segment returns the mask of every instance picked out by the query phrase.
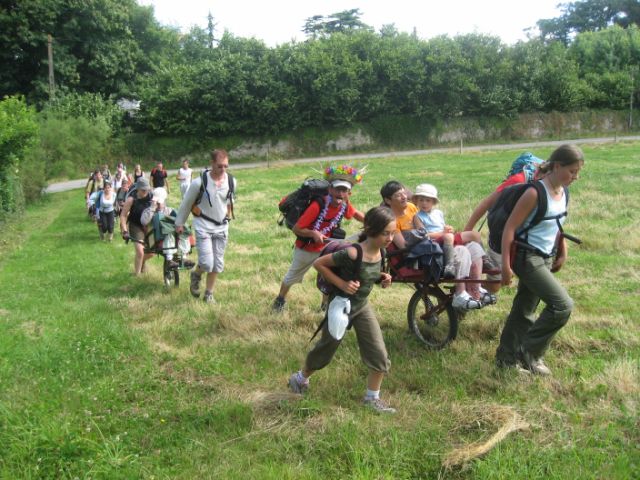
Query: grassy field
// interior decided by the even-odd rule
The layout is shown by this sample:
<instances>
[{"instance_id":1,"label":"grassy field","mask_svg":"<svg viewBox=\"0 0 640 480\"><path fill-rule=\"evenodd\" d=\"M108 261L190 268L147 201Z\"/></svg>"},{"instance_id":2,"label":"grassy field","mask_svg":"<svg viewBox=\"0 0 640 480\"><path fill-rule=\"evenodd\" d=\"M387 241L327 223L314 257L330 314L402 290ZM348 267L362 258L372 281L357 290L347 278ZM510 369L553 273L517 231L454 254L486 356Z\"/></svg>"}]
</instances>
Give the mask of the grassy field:
<instances>
[{"instance_id":1,"label":"grassy field","mask_svg":"<svg viewBox=\"0 0 640 480\"><path fill-rule=\"evenodd\" d=\"M546 358L555 375L547 379L495 371L492 355L515 289L503 289L497 305L466 315L457 338L445 351L426 351L406 329L406 308L412 290L400 284L370 296L379 317L393 366L383 386L383 396L399 410L396 416L379 416L359 406L366 374L353 333L349 334L331 364L312 378L311 390L303 400L286 392L286 377L303 362L311 335L321 317L312 275L292 290L287 311L278 317L269 310L291 257L292 233L276 225L278 199L314 173L309 166L277 165L269 169L238 170L237 220L232 223L225 273L220 277L214 306L190 298L187 279L178 289L163 290L160 259L151 260L149 272L139 279L131 276L133 248L119 240L101 244L94 226L86 218L80 191L57 194L24 215L24 222L5 228L0 253L0 478L42 478L407 479L428 478L627 479L640 477L640 329L637 318L640 277L640 143L584 147L587 161L580 179L573 187L567 231L585 240L580 247L571 246L570 259L559 275L577 304L570 321L554 341ZM388 180L397 179L411 187L426 180L437 185L448 222L460 228L479 199L493 190L519 150L370 160L364 184L355 188L352 200L362 211L379 203L379 187ZM487 442L494 448L476 457ZM345 227L351 233L358 229L353 222ZM534 152L546 158L549 148Z\"/></svg>"}]
</instances>

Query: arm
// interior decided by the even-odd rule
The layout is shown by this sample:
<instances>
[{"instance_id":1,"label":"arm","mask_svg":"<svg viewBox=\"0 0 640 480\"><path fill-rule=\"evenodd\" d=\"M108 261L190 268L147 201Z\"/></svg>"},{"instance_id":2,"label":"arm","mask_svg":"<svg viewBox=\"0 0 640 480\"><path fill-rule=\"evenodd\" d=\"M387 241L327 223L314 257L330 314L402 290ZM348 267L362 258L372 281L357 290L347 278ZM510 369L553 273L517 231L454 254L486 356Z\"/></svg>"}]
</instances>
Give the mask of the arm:
<instances>
[{"instance_id":1,"label":"arm","mask_svg":"<svg viewBox=\"0 0 640 480\"><path fill-rule=\"evenodd\" d=\"M319 232L312 229L313 225L320 214L321 208L318 202L314 201L303 213L293 227L292 230L297 236L311 239L315 243L324 243L326 237Z\"/></svg>"},{"instance_id":2,"label":"arm","mask_svg":"<svg viewBox=\"0 0 640 480\"><path fill-rule=\"evenodd\" d=\"M133 203L133 197L129 197L123 205L120 216L120 228L122 236L126 239L128 237L127 224L127 218L130 210Z\"/></svg>"},{"instance_id":3,"label":"arm","mask_svg":"<svg viewBox=\"0 0 640 480\"><path fill-rule=\"evenodd\" d=\"M520 197L506 223L503 231L501 247L502 251L502 285L509 285L512 277L512 272L510 267L511 261L511 248L514 241L516 231L524 222L527 217L537 205L537 192L534 188L530 188Z\"/></svg>"},{"instance_id":4,"label":"arm","mask_svg":"<svg viewBox=\"0 0 640 480\"><path fill-rule=\"evenodd\" d=\"M499 196L501 192L494 191L488 196L481 200L470 216L463 230L464 231L471 231L475 226L482 216L492 207Z\"/></svg>"},{"instance_id":5,"label":"arm","mask_svg":"<svg viewBox=\"0 0 640 480\"><path fill-rule=\"evenodd\" d=\"M420 219L418 215L417 214L415 214L412 220L413 226L416 229L423 229L425 228L424 224Z\"/></svg>"},{"instance_id":6,"label":"arm","mask_svg":"<svg viewBox=\"0 0 640 480\"><path fill-rule=\"evenodd\" d=\"M559 234L559 238L557 251L556 256L553 263L551 268L551 272L556 272L560 270L568 257L568 245L565 238Z\"/></svg>"},{"instance_id":7,"label":"arm","mask_svg":"<svg viewBox=\"0 0 640 480\"><path fill-rule=\"evenodd\" d=\"M354 219L362 223L364 222L364 213L358 210L356 210L353 216Z\"/></svg>"},{"instance_id":8,"label":"arm","mask_svg":"<svg viewBox=\"0 0 640 480\"><path fill-rule=\"evenodd\" d=\"M199 177L190 184L180 205L175 222L176 232L180 234L182 231L197 197L200 189L201 181Z\"/></svg>"},{"instance_id":9,"label":"arm","mask_svg":"<svg viewBox=\"0 0 640 480\"><path fill-rule=\"evenodd\" d=\"M333 255L324 255L316 259L313 264L314 268L330 283L334 285L339 289L347 294L352 295L356 293L360 285L360 281L354 280L346 281L341 278L330 269L336 265L333 259ZM357 256L356 248L350 246L347 250L348 255L351 260L355 260Z\"/></svg>"}]
</instances>

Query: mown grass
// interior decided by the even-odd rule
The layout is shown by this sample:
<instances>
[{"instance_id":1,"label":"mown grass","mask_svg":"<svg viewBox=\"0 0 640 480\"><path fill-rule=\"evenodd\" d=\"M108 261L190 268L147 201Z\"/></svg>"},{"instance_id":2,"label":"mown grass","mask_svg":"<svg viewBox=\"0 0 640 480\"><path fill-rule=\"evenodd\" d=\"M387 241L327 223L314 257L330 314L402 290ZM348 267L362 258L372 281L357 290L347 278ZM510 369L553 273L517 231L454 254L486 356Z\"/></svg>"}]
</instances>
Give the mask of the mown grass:
<instances>
[{"instance_id":1,"label":"mown grass","mask_svg":"<svg viewBox=\"0 0 640 480\"><path fill-rule=\"evenodd\" d=\"M27 212L22 223L13 225L0 249L0 478L350 478L355 479L464 478L636 478L640 476L640 439L638 417L640 394L640 341L637 300L640 289L640 215L640 143L585 147L587 162L579 182L572 187L571 212L566 228L584 240L583 246L571 248L569 264L558 274L577 303L569 325L559 333L546 359L555 374L550 378L531 378L495 371L492 358L514 288L503 289L498 305L465 316L458 339L442 352L425 351L407 331L405 313L411 290L402 284L372 293L393 365L382 392L399 411L396 416L378 416L359 407L366 373L353 334L348 335L331 365L313 377L311 393L302 400L286 392L286 378L302 362L320 315L312 276L291 291L288 311L278 317L268 311L290 259L292 234L276 226L277 200L314 171L308 166L277 164L271 168L237 171L239 194L225 269L215 293L218 303L210 307L189 297L187 283L167 293L161 285L161 261L153 260L149 273L141 278L130 277L133 249L116 239L113 244L99 243L94 226L85 217L80 192L51 195L49 202ZM364 184L354 189L353 202L363 210L379 203L378 189L388 179L397 179L411 187L426 180L437 185L448 222L461 227L473 206L499 182L517 150L372 160ZM451 453L491 438L510 415L529 426L511 433L484 456L455 467L442 466ZM534 152L545 158L549 148Z\"/></svg>"}]
</instances>

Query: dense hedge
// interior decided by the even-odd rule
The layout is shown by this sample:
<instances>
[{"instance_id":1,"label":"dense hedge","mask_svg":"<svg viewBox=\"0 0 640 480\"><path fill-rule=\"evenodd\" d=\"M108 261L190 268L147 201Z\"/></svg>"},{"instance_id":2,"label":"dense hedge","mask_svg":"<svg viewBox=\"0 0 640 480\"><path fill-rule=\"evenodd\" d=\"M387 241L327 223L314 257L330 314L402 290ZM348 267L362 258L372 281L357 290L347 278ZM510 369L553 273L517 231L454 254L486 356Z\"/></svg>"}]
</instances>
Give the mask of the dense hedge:
<instances>
[{"instance_id":1,"label":"dense hedge","mask_svg":"<svg viewBox=\"0 0 640 480\"><path fill-rule=\"evenodd\" d=\"M625 109L636 95L640 57L640 30L634 26L627 29L612 27L602 31L579 34L570 45L532 40L507 46L496 37L474 34L453 37L443 36L425 40L406 34L384 35L369 31L358 31L268 48L260 40L236 38L227 33L216 48L184 51L182 61L164 66L141 82L139 93L143 108L137 118L138 129L161 135L217 136L235 134L258 135L276 134L306 127L341 126L394 115L410 115L431 123L467 116L510 117L518 113L582 111L595 108Z\"/></svg>"}]
</instances>

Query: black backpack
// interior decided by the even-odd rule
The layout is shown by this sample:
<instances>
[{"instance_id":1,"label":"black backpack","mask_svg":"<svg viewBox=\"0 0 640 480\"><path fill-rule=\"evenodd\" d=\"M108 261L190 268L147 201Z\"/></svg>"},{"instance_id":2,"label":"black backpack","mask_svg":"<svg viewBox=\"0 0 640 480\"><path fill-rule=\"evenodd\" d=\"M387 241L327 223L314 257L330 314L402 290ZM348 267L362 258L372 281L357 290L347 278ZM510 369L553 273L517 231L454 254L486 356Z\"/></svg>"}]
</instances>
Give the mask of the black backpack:
<instances>
[{"instance_id":1,"label":"black backpack","mask_svg":"<svg viewBox=\"0 0 640 480\"><path fill-rule=\"evenodd\" d=\"M487 217L487 223L489 230L489 236L488 241L490 248L497 253L501 253L502 245L502 237L505 225L513 210L514 206L527 189L531 187L535 188L538 194L538 201L536 213L527 227L517 233L517 240L526 243L528 231L544 220L556 219L561 233L572 241L576 241L574 237L564 233L559 219L567 215L567 211L555 216L545 217L547 210L547 196L546 191L541 181L536 181L531 183L525 183L513 185L508 187L503 190L493 206L489 209ZM566 205L568 205L569 199L569 193L568 188L564 187Z\"/></svg>"},{"instance_id":2,"label":"black backpack","mask_svg":"<svg viewBox=\"0 0 640 480\"><path fill-rule=\"evenodd\" d=\"M300 217L313 201L317 201L322 207L328 194L329 182L321 179L306 179L299 188L290 193L281 199L278 206L281 213L281 217L278 221L279 226L285 224L288 229L292 229Z\"/></svg>"}]
</instances>

